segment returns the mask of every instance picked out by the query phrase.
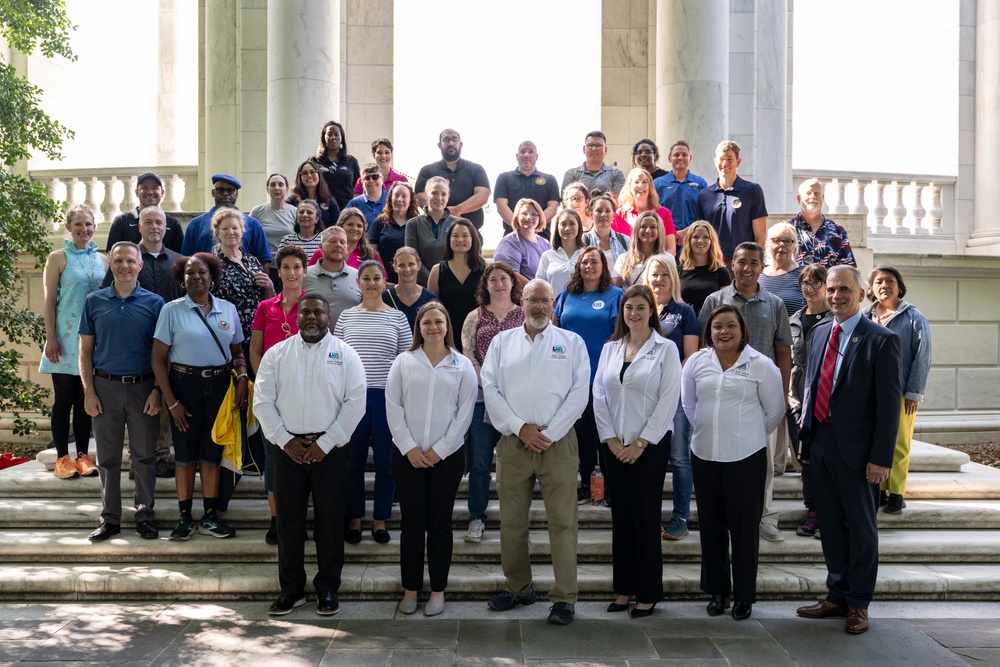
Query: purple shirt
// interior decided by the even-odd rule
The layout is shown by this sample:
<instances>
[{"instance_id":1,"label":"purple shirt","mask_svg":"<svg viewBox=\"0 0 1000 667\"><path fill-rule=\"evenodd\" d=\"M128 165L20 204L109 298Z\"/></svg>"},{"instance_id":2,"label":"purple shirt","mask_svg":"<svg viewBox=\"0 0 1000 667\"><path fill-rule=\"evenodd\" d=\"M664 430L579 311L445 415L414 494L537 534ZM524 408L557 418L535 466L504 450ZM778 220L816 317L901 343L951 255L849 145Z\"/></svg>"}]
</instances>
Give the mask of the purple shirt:
<instances>
[{"instance_id":1,"label":"purple shirt","mask_svg":"<svg viewBox=\"0 0 1000 667\"><path fill-rule=\"evenodd\" d=\"M528 241L518 233L514 232L503 237L498 244L494 253L494 261L503 261L507 263L517 272L529 280L534 279L541 256L546 251L551 249L551 244L541 236L536 237L536 242L532 243Z\"/></svg>"}]
</instances>

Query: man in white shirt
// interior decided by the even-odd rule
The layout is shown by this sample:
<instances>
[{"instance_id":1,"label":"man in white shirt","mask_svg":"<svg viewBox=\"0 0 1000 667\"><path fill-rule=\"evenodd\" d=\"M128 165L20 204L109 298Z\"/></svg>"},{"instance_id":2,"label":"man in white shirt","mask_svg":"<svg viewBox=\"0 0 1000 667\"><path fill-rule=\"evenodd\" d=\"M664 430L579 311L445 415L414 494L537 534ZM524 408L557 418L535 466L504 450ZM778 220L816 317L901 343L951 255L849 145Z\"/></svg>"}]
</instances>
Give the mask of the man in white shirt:
<instances>
[{"instance_id":1,"label":"man in white shirt","mask_svg":"<svg viewBox=\"0 0 1000 667\"><path fill-rule=\"evenodd\" d=\"M308 267L302 282L302 289L308 292L316 291L325 298L330 308L329 319L329 328L332 333L342 312L361 303L362 297L357 282L358 273L356 269L346 264L348 249L346 233L342 227L335 226L324 229L321 239L322 258L315 264Z\"/></svg>"},{"instance_id":2,"label":"man in white shirt","mask_svg":"<svg viewBox=\"0 0 1000 667\"><path fill-rule=\"evenodd\" d=\"M547 518L555 583L548 596L553 603L548 621L561 625L572 623L578 591L576 564L578 522L576 496L579 450L573 426L588 404L590 364L584 341L579 335L550 325L554 309L553 289L545 280L532 280L524 287L521 305L526 317L524 327L502 332L492 341L482 367L481 375L487 412L494 427L502 434L496 452L504 473L499 478L501 556L507 590L489 598L489 608L500 611L535 602L528 546L529 512L535 480L541 485Z\"/></svg>"},{"instance_id":3,"label":"man in white shirt","mask_svg":"<svg viewBox=\"0 0 1000 667\"><path fill-rule=\"evenodd\" d=\"M317 594L317 614L330 616L340 611L337 599L344 559L344 516L346 509L350 438L366 409L365 371L359 356L352 348L329 333L330 306L321 293L309 292L299 301L297 321L300 334L270 348L263 356L256 378L253 407L271 449L277 517L280 595L267 612L272 615L284 615L305 603L304 537L308 498L311 492L314 503L314 533L317 550L318 572L313 581Z\"/></svg>"}]
</instances>

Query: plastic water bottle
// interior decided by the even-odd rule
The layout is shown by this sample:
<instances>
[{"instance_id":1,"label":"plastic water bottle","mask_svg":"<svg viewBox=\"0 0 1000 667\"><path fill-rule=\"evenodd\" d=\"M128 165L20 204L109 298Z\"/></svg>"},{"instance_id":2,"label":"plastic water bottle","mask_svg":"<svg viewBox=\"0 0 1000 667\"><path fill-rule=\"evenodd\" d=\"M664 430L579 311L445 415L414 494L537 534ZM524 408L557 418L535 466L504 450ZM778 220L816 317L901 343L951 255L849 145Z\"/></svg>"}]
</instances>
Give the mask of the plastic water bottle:
<instances>
[{"instance_id":1,"label":"plastic water bottle","mask_svg":"<svg viewBox=\"0 0 1000 667\"><path fill-rule=\"evenodd\" d=\"M591 499L593 504L601 504L605 498L604 477L600 469L599 465L596 465L590 479Z\"/></svg>"}]
</instances>

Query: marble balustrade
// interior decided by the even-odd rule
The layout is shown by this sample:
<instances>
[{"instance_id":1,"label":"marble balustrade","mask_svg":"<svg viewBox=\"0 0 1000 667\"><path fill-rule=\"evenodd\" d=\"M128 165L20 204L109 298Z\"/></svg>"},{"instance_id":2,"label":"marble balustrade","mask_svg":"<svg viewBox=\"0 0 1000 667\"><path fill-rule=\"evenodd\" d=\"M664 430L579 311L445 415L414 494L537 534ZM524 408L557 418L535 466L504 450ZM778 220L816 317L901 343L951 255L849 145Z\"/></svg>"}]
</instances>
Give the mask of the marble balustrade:
<instances>
[{"instance_id":1,"label":"marble balustrade","mask_svg":"<svg viewBox=\"0 0 1000 667\"><path fill-rule=\"evenodd\" d=\"M196 201L197 165L141 167L59 170L34 170L28 173L31 180L44 183L51 198L58 202L64 202L69 206L85 204L95 211L96 223L111 222L119 213L135 208L138 204L135 193L137 176L147 171L157 173L164 182L165 195L161 207L168 211L186 211L201 210ZM57 227L62 223L56 220L53 227Z\"/></svg>"},{"instance_id":2,"label":"marble balustrade","mask_svg":"<svg viewBox=\"0 0 1000 667\"><path fill-rule=\"evenodd\" d=\"M955 233L955 194L956 176L947 176L846 171L795 170L793 174L794 192L804 180L816 178L825 186L825 213L831 217L847 213L866 216L870 235L949 236Z\"/></svg>"}]
</instances>

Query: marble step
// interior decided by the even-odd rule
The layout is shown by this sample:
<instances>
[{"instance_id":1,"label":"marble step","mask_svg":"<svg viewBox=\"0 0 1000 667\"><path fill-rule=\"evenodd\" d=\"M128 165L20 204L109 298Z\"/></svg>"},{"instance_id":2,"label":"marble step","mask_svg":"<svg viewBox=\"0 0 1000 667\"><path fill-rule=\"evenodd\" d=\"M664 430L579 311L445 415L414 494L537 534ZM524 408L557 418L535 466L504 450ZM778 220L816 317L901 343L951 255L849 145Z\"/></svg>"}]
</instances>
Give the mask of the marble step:
<instances>
[{"instance_id":1,"label":"marble step","mask_svg":"<svg viewBox=\"0 0 1000 667\"><path fill-rule=\"evenodd\" d=\"M907 500L907 509L900 515L877 514L881 526L896 528L923 529L1000 529L1000 500L911 500ZM100 498L0 498L0 528L59 528L92 530L98 522L101 510ZM232 501L225 515L225 520L237 529L268 528L270 513L265 499L237 498ZM793 531L805 517L805 510L800 499L776 499L774 503L781 528ZM587 504L579 507L579 523L581 530L593 528L610 528L612 515L609 508ZM157 527L171 530L176 520L175 504L167 499L158 504ZM543 528L547 526L544 502L536 498L531 505L529 520L531 528ZM467 505L463 498L454 504L453 523L456 530L464 530L468 523ZM498 500L491 499L487 508L487 528L496 530L500 521ZM393 507L388 524L391 529L399 529L400 510L398 505ZM672 514L672 502L667 498L662 505L663 522L668 522ZM690 525L694 529L698 524L697 499L692 499ZM132 508L124 507L124 525L133 526ZM373 516L373 502L367 500L365 517ZM196 515L200 512L196 501ZM310 524L313 513L309 510Z\"/></svg>"},{"instance_id":2,"label":"marble step","mask_svg":"<svg viewBox=\"0 0 1000 667\"><path fill-rule=\"evenodd\" d=\"M964 464L971 462L968 454L914 439L911 444L910 467L910 472L958 472ZM45 465L50 472L54 470L57 457L54 449L46 449L39 453L36 459ZM129 459L129 451L126 446L123 450L123 467L127 468ZM96 453L96 442L91 438L89 452ZM369 449L369 470L373 465L372 453Z\"/></svg>"},{"instance_id":3,"label":"marble step","mask_svg":"<svg viewBox=\"0 0 1000 667\"><path fill-rule=\"evenodd\" d=\"M180 563L160 561L141 564L68 564L40 561L30 564L17 564L0 569L0 600L30 600L94 601L105 600L260 600L264 606L279 593L275 563ZM902 600L1000 600L1000 569L992 565L932 564L887 564L879 567L874 607L881 601ZM759 599L801 600L808 603L826 595L826 570L822 564L762 564L758 567L757 592ZM345 564L339 596L348 610L351 600L394 599L402 594L397 564ZM450 571L447 595L450 600L482 600L506 587L500 564L455 563ZM663 579L667 601L659 606L669 610L669 600L708 599L699 587L700 567L697 563L666 564ZM581 564L578 568L579 598L605 600L612 596L612 567L607 564ZM533 581L542 605L554 582L551 565L534 564ZM311 582L316 567L307 563L307 582ZM310 608L296 612L306 619L313 617Z\"/></svg>"},{"instance_id":4,"label":"marble step","mask_svg":"<svg viewBox=\"0 0 1000 667\"><path fill-rule=\"evenodd\" d=\"M967 463L957 472L914 472L909 475L906 499L1000 499L1000 470L974 463ZM99 498L99 482L97 477L62 480L57 478L37 460L0 471L0 498L45 498L50 497ZM802 498L801 476L796 473L787 473L774 479L774 497L779 498ZM244 476L236 490L235 497L263 497L263 480L258 477ZM174 479L157 479L156 496L167 501L175 497ZM134 482L123 473L121 485L124 497L130 497L134 491ZM366 494L371 498L374 488L374 472L367 472L365 476ZM467 498L468 477L460 482L457 498ZM669 498L672 491L672 480L668 473L664 485L664 497ZM200 496L200 479L196 478L195 497ZM496 498L495 479L491 483L491 497Z\"/></svg>"},{"instance_id":5,"label":"marble step","mask_svg":"<svg viewBox=\"0 0 1000 667\"><path fill-rule=\"evenodd\" d=\"M105 542L91 544L87 539L88 530L54 529L0 529L0 562L7 564L40 561L78 563L110 561L119 562L277 562L277 549L264 544L264 529L241 530L234 538L223 540L199 534L186 543L167 540L168 531L162 531L159 540L142 540L131 529ZM973 531L951 530L927 531L900 529L880 530L880 562L940 563L997 563L1000 576L1000 530ZM783 541L774 543L760 540L760 562L822 562L821 541L811 538L799 537L789 531ZM479 545L463 542L464 531L454 531L454 562L500 562L500 540L498 531L488 531ZM387 544L376 544L366 532L361 544L345 546L345 559L349 562L374 562L399 563L399 531L393 531L393 540ZM579 532L577 553L580 562L610 562L612 556L611 531L606 529L588 529ZM699 534L696 530L679 542L661 541L663 557L668 562L700 560ZM529 552L538 562L549 562L551 551L548 533L544 530L531 530ZM306 559L315 560L315 543L308 542Z\"/></svg>"}]
</instances>

